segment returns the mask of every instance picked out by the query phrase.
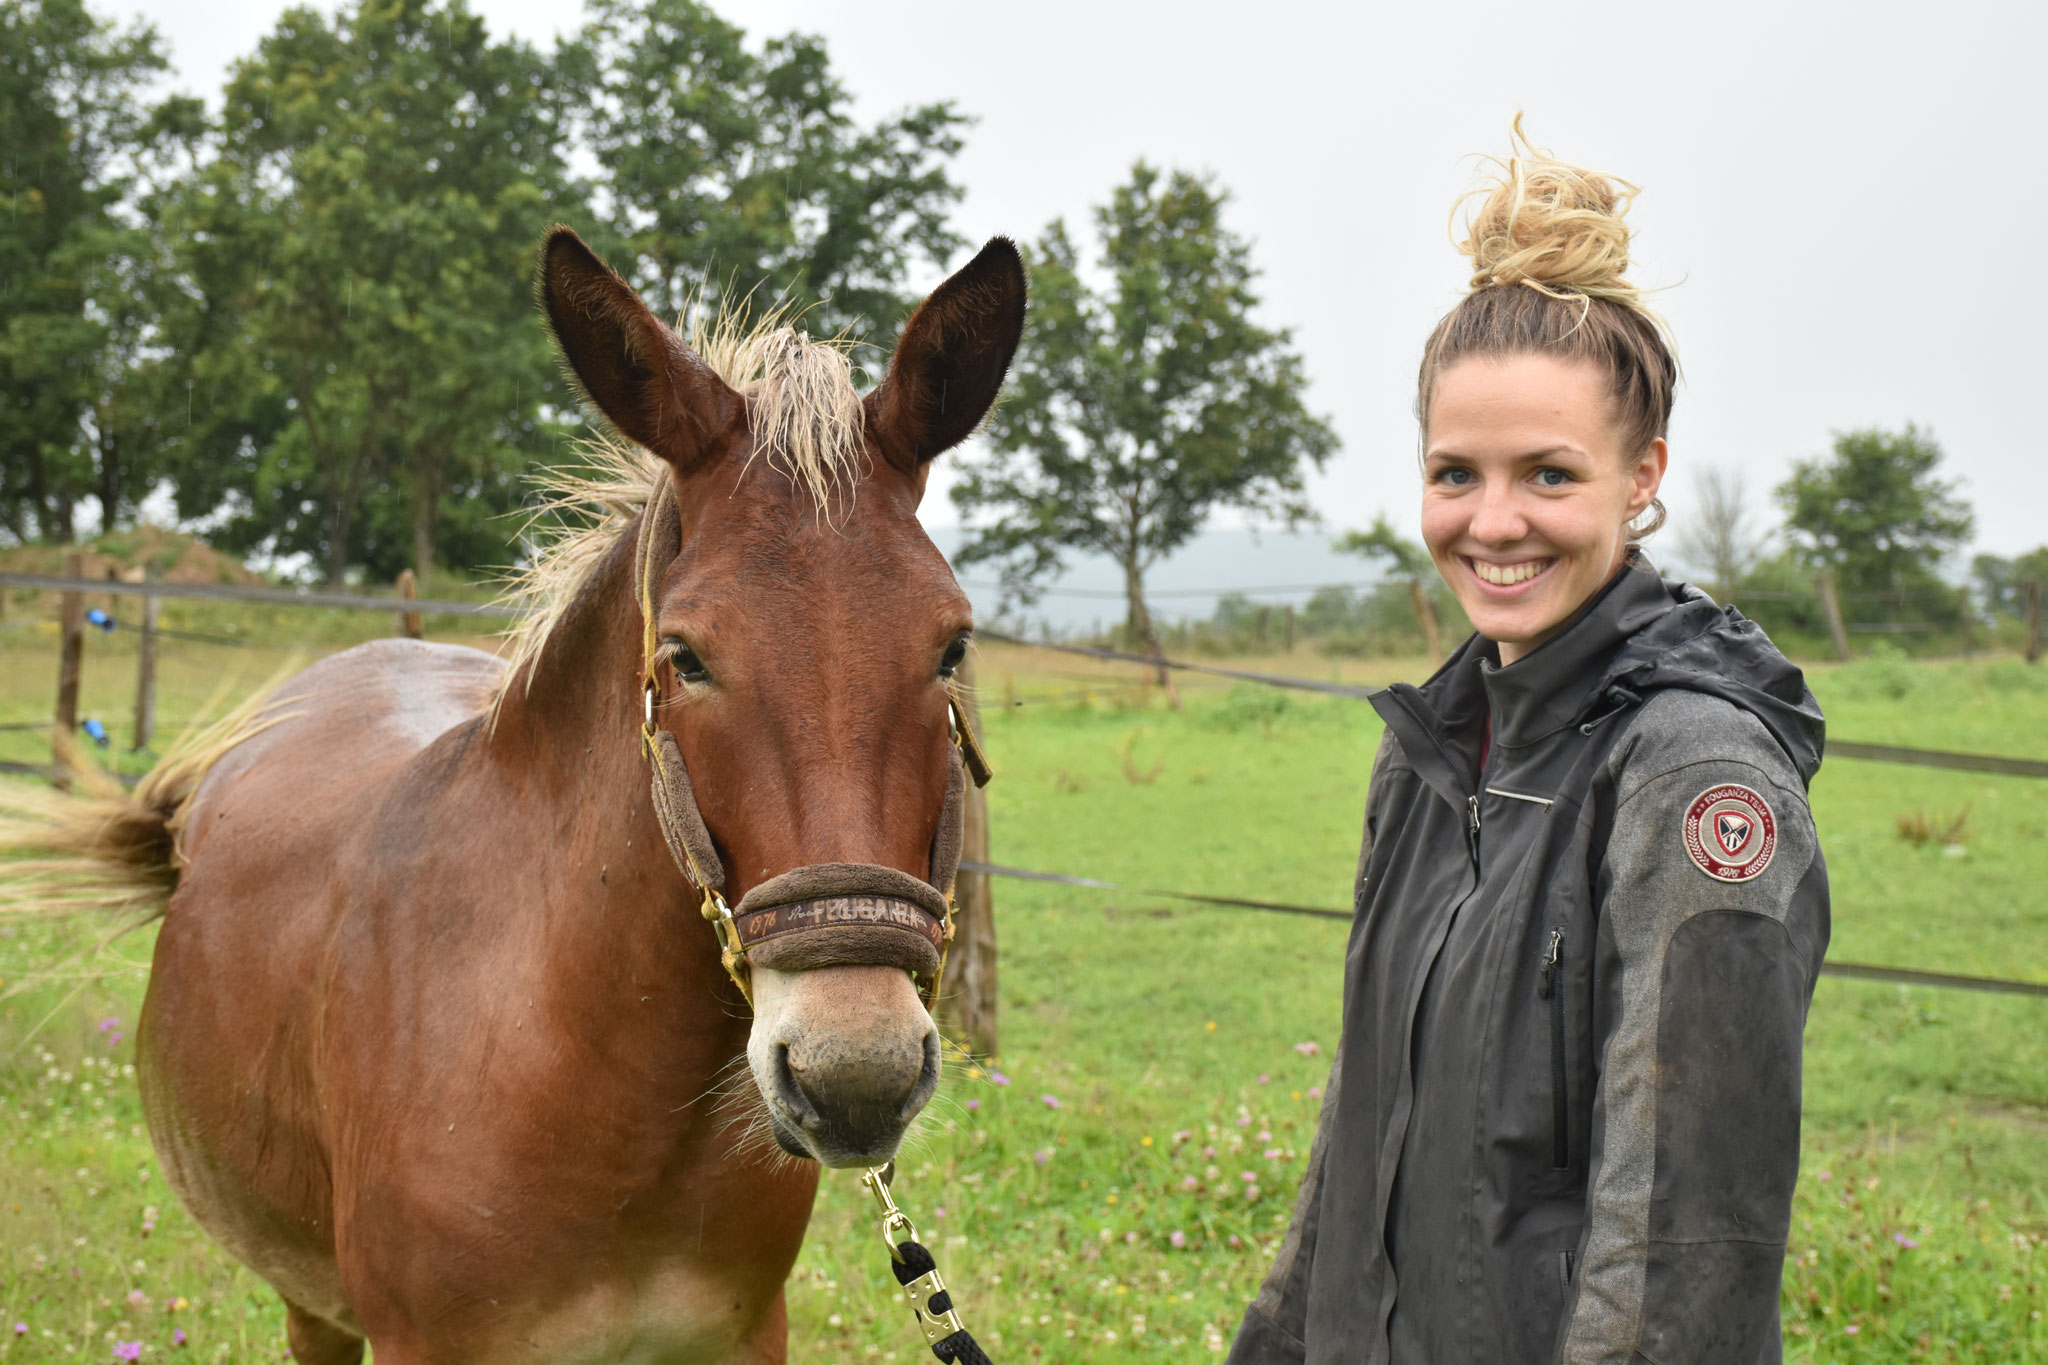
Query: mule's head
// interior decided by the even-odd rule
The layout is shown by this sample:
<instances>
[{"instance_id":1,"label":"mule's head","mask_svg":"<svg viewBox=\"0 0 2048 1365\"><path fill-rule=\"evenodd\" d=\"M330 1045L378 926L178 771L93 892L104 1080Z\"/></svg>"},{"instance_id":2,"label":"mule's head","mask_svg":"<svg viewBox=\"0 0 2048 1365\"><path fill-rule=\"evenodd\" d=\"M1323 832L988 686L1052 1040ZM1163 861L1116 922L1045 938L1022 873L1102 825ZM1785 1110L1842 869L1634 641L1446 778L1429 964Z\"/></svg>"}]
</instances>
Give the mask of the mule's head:
<instances>
[{"instance_id":1,"label":"mule's head","mask_svg":"<svg viewBox=\"0 0 2048 1365\"><path fill-rule=\"evenodd\" d=\"M661 459L674 483L680 535L652 593L660 650L658 723L676 738L735 907L787 898L825 926L782 935L748 952L754 1016L747 1057L780 1144L833 1167L886 1161L938 1083L938 1034L918 994L939 959L926 935L900 927L908 901L892 893L889 874L930 882L951 769L948 683L964 657L972 624L969 603L915 516L933 458L968 436L993 404L1022 330L1026 281L1015 246L997 238L915 310L880 386L858 398L842 352L784 328L745 336L728 330L694 349L663 323L566 228L547 240L538 291L559 344L585 394L620 433ZM861 921L879 905L900 923ZM711 935L694 921L678 931Z\"/></svg>"}]
</instances>

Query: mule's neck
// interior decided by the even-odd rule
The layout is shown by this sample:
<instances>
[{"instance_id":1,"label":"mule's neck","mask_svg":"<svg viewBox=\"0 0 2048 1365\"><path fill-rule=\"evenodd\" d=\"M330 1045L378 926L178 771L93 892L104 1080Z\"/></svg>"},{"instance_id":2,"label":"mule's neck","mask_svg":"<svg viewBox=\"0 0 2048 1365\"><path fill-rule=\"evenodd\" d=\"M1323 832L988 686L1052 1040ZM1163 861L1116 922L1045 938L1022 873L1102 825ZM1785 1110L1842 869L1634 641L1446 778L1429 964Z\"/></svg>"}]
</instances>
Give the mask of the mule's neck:
<instances>
[{"instance_id":1,"label":"mule's neck","mask_svg":"<svg viewBox=\"0 0 2048 1365\"><path fill-rule=\"evenodd\" d=\"M495 727L494 740L551 760L556 774L585 771L596 758L601 766L624 766L638 773L643 764L638 748L641 713L642 624L633 579L638 518L605 551L551 629L541 650L512 678Z\"/></svg>"}]
</instances>

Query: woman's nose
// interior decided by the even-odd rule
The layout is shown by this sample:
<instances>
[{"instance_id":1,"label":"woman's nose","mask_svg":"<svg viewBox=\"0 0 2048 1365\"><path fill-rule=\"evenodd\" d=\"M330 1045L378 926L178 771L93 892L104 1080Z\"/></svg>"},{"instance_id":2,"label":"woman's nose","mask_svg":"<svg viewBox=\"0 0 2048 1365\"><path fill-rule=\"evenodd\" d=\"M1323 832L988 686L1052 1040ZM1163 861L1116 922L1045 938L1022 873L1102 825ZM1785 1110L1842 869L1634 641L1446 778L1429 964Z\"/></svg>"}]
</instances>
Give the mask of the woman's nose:
<instances>
[{"instance_id":1,"label":"woman's nose","mask_svg":"<svg viewBox=\"0 0 2048 1365\"><path fill-rule=\"evenodd\" d=\"M1528 524L1515 489L1510 487L1488 486L1482 488L1469 528L1469 533L1474 539L1487 544L1504 545L1519 541L1527 534Z\"/></svg>"}]
</instances>

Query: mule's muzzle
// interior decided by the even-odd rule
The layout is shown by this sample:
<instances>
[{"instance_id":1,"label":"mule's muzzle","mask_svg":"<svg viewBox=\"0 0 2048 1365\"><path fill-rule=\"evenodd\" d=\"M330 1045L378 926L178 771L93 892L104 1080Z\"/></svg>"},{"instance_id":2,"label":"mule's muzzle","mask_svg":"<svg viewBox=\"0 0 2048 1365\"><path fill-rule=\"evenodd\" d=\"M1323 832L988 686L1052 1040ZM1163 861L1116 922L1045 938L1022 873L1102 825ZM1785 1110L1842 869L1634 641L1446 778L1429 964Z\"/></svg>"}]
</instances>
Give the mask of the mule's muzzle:
<instances>
[{"instance_id":1,"label":"mule's muzzle","mask_svg":"<svg viewBox=\"0 0 2048 1365\"><path fill-rule=\"evenodd\" d=\"M928 985L938 973L945 940L947 907L944 896L929 883L895 869L873 864L825 863L800 867L754 887L733 910L734 923L750 964L787 973L837 966L883 966L901 968Z\"/></svg>"}]
</instances>

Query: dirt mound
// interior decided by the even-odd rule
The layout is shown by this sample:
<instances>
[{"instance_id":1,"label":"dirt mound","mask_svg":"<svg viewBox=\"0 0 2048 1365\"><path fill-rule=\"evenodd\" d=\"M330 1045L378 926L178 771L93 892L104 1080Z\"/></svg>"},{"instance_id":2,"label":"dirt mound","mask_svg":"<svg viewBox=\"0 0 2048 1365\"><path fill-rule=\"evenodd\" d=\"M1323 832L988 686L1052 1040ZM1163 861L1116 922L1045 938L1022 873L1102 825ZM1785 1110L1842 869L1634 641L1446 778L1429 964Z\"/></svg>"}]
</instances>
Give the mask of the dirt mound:
<instances>
[{"instance_id":1,"label":"dirt mound","mask_svg":"<svg viewBox=\"0 0 2048 1365\"><path fill-rule=\"evenodd\" d=\"M74 551L82 553L84 577L103 580L111 571L125 581L141 581L145 569L153 569L161 580L172 583L265 586L265 580L235 559L184 533L148 525L102 535L76 546L28 546L0 549L0 571L52 575L64 574L66 556Z\"/></svg>"}]
</instances>

